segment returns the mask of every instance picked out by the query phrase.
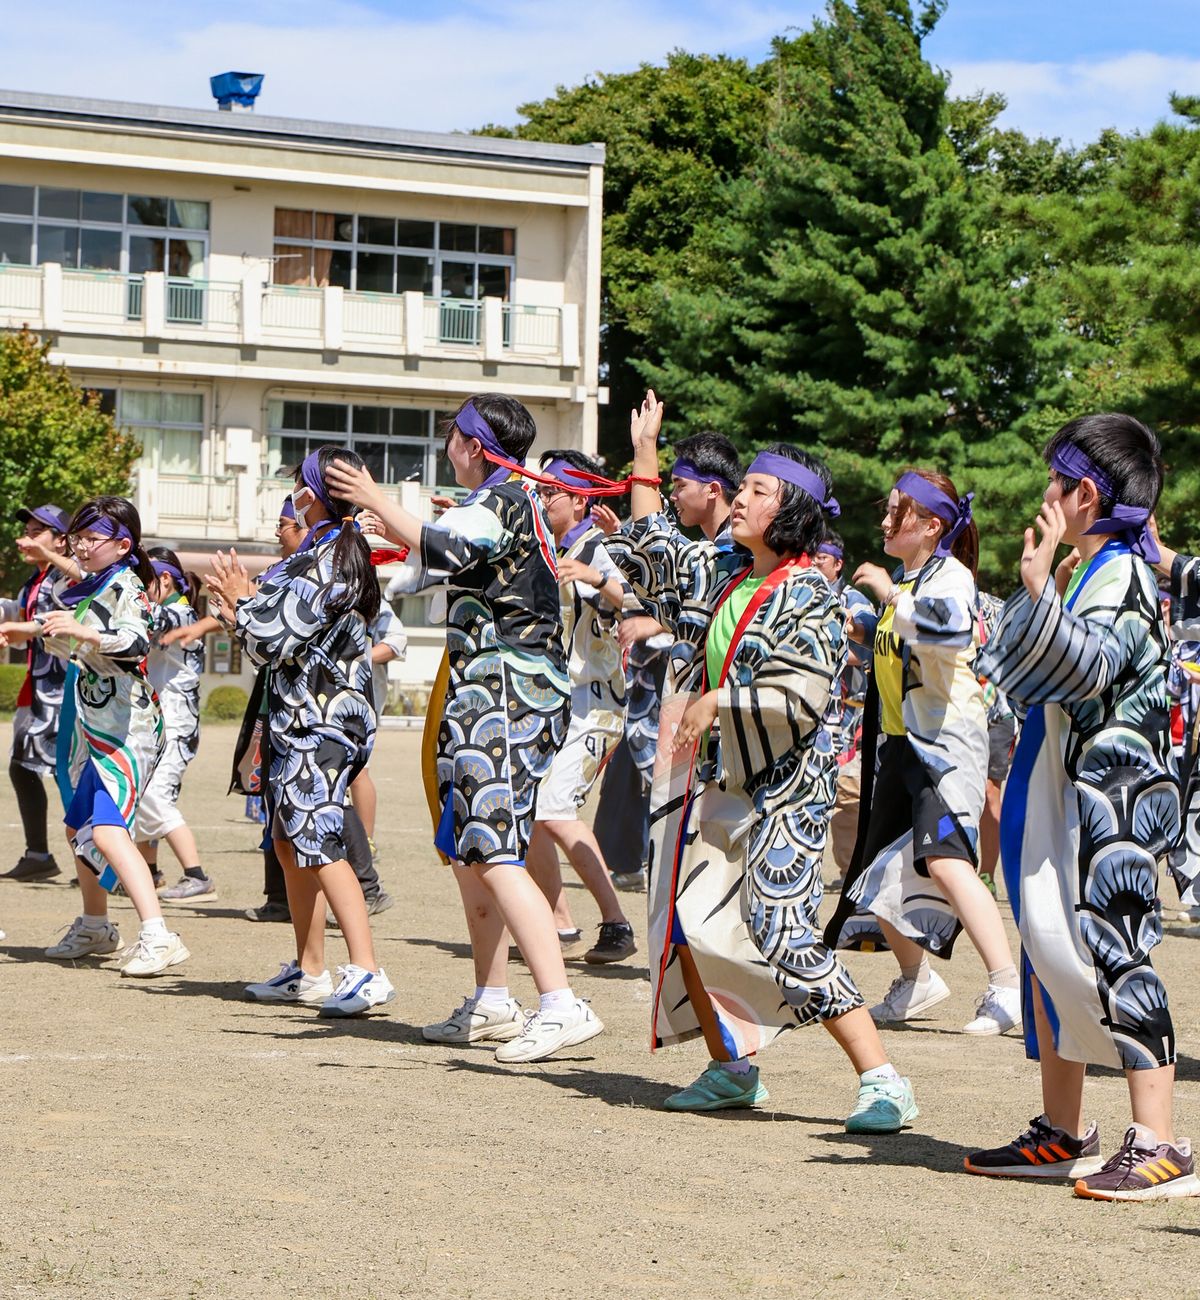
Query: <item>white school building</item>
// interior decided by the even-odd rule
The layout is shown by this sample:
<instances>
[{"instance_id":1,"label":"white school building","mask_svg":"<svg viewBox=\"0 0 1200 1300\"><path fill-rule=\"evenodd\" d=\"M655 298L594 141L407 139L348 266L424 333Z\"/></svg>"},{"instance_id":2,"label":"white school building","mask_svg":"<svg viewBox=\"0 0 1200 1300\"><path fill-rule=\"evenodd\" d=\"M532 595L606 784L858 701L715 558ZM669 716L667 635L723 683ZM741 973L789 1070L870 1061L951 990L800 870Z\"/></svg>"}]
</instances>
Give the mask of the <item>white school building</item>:
<instances>
[{"instance_id":1,"label":"white school building","mask_svg":"<svg viewBox=\"0 0 1200 1300\"><path fill-rule=\"evenodd\" d=\"M90 389L143 444L134 493L148 541L172 546L193 569L216 549L233 545L260 565L272 554L278 511L291 485L283 473L323 441L354 445L383 484L411 508L428 514L430 495L452 482L435 433L438 418L475 391L504 391L528 405L540 429L538 445L595 450L600 387L599 350L602 145L573 146L278 118L255 112L187 109L0 91L0 328L29 328L51 341L51 357ZM404 683L431 682L444 638L429 622L426 597L396 604L411 638L408 662L396 670ZM211 637L206 684L244 677L235 644Z\"/></svg>"}]
</instances>

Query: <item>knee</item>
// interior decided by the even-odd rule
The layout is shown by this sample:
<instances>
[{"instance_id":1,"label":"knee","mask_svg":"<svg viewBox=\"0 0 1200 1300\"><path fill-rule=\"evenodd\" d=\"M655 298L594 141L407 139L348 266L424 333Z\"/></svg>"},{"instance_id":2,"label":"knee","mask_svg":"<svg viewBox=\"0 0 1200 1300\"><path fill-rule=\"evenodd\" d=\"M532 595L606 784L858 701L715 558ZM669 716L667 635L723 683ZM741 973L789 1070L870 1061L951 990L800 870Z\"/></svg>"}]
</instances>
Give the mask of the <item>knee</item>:
<instances>
[{"instance_id":1,"label":"knee","mask_svg":"<svg viewBox=\"0 0 1200 1300\"><path fill-rule=\"evenodd\" d=\"M940 887L946 885L953 885L960 882L968 875L975 875L969 863L958 859L942 859L926 859L926 865L930 878Z\"/></svg>"}]
</instances>

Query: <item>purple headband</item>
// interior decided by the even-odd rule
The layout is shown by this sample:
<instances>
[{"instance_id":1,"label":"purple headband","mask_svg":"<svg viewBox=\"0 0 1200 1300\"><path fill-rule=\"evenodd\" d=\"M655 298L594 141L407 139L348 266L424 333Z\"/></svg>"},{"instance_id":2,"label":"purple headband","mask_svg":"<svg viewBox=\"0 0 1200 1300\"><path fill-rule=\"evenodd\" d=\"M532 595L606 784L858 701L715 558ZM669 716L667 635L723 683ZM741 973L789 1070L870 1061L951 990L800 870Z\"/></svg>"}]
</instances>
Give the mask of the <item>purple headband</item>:
<instances>
[{"instance_id":1,"label":"purple headband","mask_svg":"<svg viewBox=\"0 0 1200 1300\"><path fill-rule=\"evenodd\" d=\"M158 558L151 558L151 566L157 575L169 574L175 581L179 590L186 593L191 586L182 570L169 562Z\"/></svg>"},{"instance_id":2,"label":"purple headband","mask_svg":"<svg viewBox=\"0 0 1200 1300\"><path fill-rule=\"evenodd\" d=\"M79 532L85 529L90 529L108 538L128 541L131 546L131 556L134 543L132 535L124 525L97 511L89 518L86 510L76 525L74 531Z\"/></svg>"},{"instance_id":3,"label":"purple headband","mask_svg":"<svg viewBox=\"0 0 1200 1300\"><path fill-rule=\"evenodd\" d=\"M771 475L799 487L815 499L829 515L836 518L840 515L840 505L832 494L826 499L826 489L820 477L789 457L769 452L759 452L747 470L747 474L758 473Z\"/></svg>"},{"instance_id":4,"label":"purple headband","mask_svg":"<svg viewBox=\"0 0 1200 1300\"><path fill-rule=\"evenodd\" d=\"M1161 554L1148 525L1151 510L1119 503L1113 482L1078 445L1070 442L1062 442L1055 450L1049 466L1058 474L1074 480L1091 479L1100 495L1114 502L1110 516L1099 519L1086 530L1086 535L1114 535L1129 545L1131 550L1151 564L1159 563Z\"/></svg>"},{"instance_id":5,"label":"purple headband","mask_svg":"<svg viewBox=\"0 0 1200 1300\"><path fill-rule=\"evenodd\" d=\"M314 495L322 504L331 518L336 517L338 513L334 506L319 466L319 451L313 451L307 455L300 468L300 477L304 485L312 491Z\"/></svg>"},{"instance_id":6,"label":"purple headband","mask_svg":"<svg viewBox=\"0 0 1200 1300\"><path fill-rule=\"evenodd\" d=\"M943 533L935 549L935 554L943 557L951 555L953 544L972 521L972 510L973 492L956 500L920 474L910 471L901 475L894 485L894 490L907 495L920 505L949 526Z\"/></svg>"},{"instance_id":7,"label":"purple headband","mask_svg":"<svg viewBox=\"0 0 1200 1300\"><path fill-rule=\"evenodd\" d=\"M465 436L477 439L486 453L502 458L508 462L511 458L500 445L491 427L474 406L473 401L468 401L457 414L454 419L454 423Z\"/></svg>"},{"instance_id":8,"label":"purple headband","mask_svg":"<svg viewBox=\"0 0 1200 1300\"><path fill-rule=\"evenodd\" d=\"M671 477L704 483L716 482L731 494L736 493L738 485L720 474L712 473L707 473L701 470L689 459L682 457L676 460L671 470Z\"/></svg>"},{"instance_id":9,"label":"purple headband","mask_svg":"<svg viewBox=\"0 0 1200 1300\"><path fill-rule=\"evenodd\" d=\"M279 511L279 518L295 521L296 517L294 504L289 494L285 500Z\"/></svg>"},{"instance_id":10,"label":"purple headband","mask_svg":"<svg viewBox=\"0 0 1200 1300\"><path fill-rule=\"evenodd\" d=\"M556 479L567 488L576 488L589 489L595 486L594 482L589 478L583 475L567 461L562 459L553 459L543 467L541 472L543 476Z\"/></svg>"},{"instance_id":11,"label":"purple headband","mask_svg":"<svg viewBox=\"0 0 1200 1300\"><path fill-rule=\"evenodd\" d=\"M842 548L831 542L825 542L817 547L817 554L826 554L840 561L844 559L844 553Z\"/></svg>"}]
</instances>

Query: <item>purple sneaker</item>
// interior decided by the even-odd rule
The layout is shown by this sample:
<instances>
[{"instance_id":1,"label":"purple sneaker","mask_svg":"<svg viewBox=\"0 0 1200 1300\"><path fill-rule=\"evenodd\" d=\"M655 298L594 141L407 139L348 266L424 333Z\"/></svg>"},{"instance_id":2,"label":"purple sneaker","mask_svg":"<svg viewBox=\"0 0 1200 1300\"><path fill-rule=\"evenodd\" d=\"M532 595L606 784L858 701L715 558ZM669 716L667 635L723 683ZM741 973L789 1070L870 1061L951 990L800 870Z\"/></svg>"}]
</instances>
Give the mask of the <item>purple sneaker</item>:
<instances>
[{"instance_id":1,"label":"purple sneaker","mask_svg":"<svg viewBox=\"0 0 1200 1300\"><path fill-rule=\"evenodd\" d=\"M1101 1169L1102 1161L1097 1127L1093 1123L1080 1138L1073 1138L1064 1131L1051 1125L1044 1114L1031 1121L1030 1127L1006 1146L972 1153L964 1159L964 1169L970 1173L996 1177L1043 1179L1078 1177L1094 1174Z\"/></svg>"},{"instance_id":2,"label":"purple sneaker","mask_svg":"<svg viewBox=\"0 0 1200 1300\"><path fill-rule=\"evenodd\" d=\"M1075 1182L1075 1195L1086 1198L1105 1200L1144 1200L1200 1196L1200 1182L1195 1175L1192 1150L1188 1139L1180 1139L1178 1145L1159 1143L1155 1134L1143 1125L1134 1124L1127 1131L1122 1146L1096 1173Z\"/></svg>"}]
</instances>

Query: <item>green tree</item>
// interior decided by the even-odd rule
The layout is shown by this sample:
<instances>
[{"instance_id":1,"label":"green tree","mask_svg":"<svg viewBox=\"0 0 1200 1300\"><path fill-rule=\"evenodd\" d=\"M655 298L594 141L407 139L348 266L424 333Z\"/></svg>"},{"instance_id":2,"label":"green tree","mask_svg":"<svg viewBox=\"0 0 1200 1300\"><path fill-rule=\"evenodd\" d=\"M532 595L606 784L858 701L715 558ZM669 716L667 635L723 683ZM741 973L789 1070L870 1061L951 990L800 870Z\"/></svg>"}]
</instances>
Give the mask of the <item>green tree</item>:
<instances>
[{"instance_id":1,"label":"green tree","mask_svg":"<svg viewBox=\"0 0 1200 1300\"><path fill-rule=\"evenodd\" d=\"M708 279L660 283L654 331L662 356L642 370L689 421L732 431L750 448L781 437L810 447L829 462L845 507L844 530L856 552L874 552L878 545L876 503L905 463L943 467L963 489L976 490L985 548L984 580L1010 575L1020 536L1012 518L1026 519L1044 481L1025 426L1034 411L1059 399L1071 343L1060 328L1036 243L1006 218L995 166L995 97L952 115L945 78L922 56L921 41L944 8L939 0L914 17L906 0L832 0L827 16L796 42L776 42L782 90L764 150L744 176L726 185L720 204L731 216L700 231Z\"/></svg>"},{"instance_id":2,"label":"green tree","mask_svg":"<svg viewBox=\"0 0 1200 1300\"><path fill-rule=\"evenodd\" d=\"M23 526L13 519L11 510L20 505L53 501L69 511L97 494L126 494L130 489L130 471L141 450L136 440L117 429L112 417L101 411L97 395L83 392L73 383L67 370L48 361L49 346L27 331L0 333L0 495L8 505L0 520L0 589L13 590L29 572L13 543Z\"/></svg>"}]
</instances>

